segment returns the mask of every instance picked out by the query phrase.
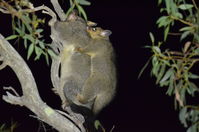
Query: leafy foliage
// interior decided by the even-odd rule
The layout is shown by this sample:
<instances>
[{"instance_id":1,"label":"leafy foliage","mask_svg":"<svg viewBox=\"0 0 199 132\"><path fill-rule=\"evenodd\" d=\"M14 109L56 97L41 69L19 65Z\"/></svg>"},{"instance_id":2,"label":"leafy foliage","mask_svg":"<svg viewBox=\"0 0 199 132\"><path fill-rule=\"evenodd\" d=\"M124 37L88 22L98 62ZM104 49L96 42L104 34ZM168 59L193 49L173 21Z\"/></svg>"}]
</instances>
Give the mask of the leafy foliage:
<instances>
[{"instance_id":1,"label":"leafy foliage","mask_svg":"<svg viewBox=\"0 0 199 132\"><path fill-rule=\"evenodd\" d=\"M70 0L70 7L67 12L66 15L68 16L71 11L76 8L78 9L80 15L83 15L84 19L87 20L87 16L85 11L82 6L88 6L92 4L88 1L86 0Z\"/></svg>"},{"instance_id":2,"label":"leafy foliage","mask_svg":"<svg viewBox=\"0 0 199 132\"><path fill-rule=\"evenodd\" d=\"M174 96L175 102L175 107L180 109L179 118L184 127L187 127L187 132L199 132L199 106L193 106L188 104L191 102L187 102L187 95L195 97L195 93L199 91L198 87L194 80L198 80L199 76L197 73L193 73L193 67L198 66L199 56L199 10L197 5L195 1L183 0L158 0L158 5L161 6L160 11L162 14L157 21L158 28L162 28L163 30L164 39L157 42L155 40L155 36L151 33L149 34L151 39L152 45L147 47L151 49L153 55L150 60L152 65L151 74L153 76L156 78L156 84L162 87L166 87L167 89L166 94L170 96ZM174 51L170 49L165 49L163 45L169 44L168 37L172 36L170 35L175 35L175 40L178 40L178 50Z\"/></svg>"},{"instance_id":3,"label":"leafy foliage","mask_svg":"<svg viewBox=\"0 0 199 132\"><path fill-rule=\"evenodd\" d=\"M10 127L6 127L6 125L4 124L0 125L0 132L14 132L14 130L17 126L17 123L15 123L11 122L11 126Z\"/></svg>"},{"instance_id":4,"label":"leafy foliage","mask_svg":"<svg viewBox=\"0 0 199 132\"><path fill-rule=\"evenodd\" d=\"M12 22L13 34L7 37L6 39L9 40L15 40L18 42L23 42L24 46L27 50L27 59L29 59L33 54L34 53L35 55L34 60L38 60L43 55L45 56L47 64L49 64L49 56L51 57L56 56L54 52L52 50L50 46L50 44L46 43L46 41L43 36L44 34L43 32L44 30L42 25L45 24L45 19L43 19L39 18L37 14L34 12L29 12L24 10L33 8L33 5L27 0L20 0L14 1L16 0L10 0L6 1L2 0L0 3L0 8L7 10L12 17ZM69 0L70 2L70 7L67 12L66 15L68 15L73 9L77 8L77 11L78 9L80 15L84 15L83 16L87 21L87 16L85 11L82 6L89 6L91 3L89 1L83 0Z\"/></svg>"}]
</instances>

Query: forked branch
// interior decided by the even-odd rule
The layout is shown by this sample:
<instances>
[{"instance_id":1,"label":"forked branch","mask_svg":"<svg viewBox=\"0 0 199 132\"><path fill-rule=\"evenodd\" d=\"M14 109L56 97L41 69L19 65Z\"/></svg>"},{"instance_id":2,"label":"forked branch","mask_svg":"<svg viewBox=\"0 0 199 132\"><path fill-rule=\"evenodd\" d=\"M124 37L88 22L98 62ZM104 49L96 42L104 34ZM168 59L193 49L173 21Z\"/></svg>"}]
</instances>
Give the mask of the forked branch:
<instances>
[{"instance_id":1,"label":"forked branch","mask_svg":"<svg viewBox=\"0 0 199 132\"><path fill-rule=\"evenodd\" d=\"M38 116L38 118L50 125L60 132L80 132L80 131L72 122L56 111L49 107L46 103L42 101L39 95L35 81L35 80L29 68L23 59L15 50L5 38L0 34L0 56L3 66L3 67L8 66L15 72L18 78L22 88L23 95L21 96L20 96L15 92L14 91L15 95L14 95L7 91L7 95L3 95L3 100L4 100L9 103L13 104L27 107L29 109ZM10 87L9 87L9 89L15 89ZM85 130L80 130L83 131Z\"/></svg>"}]
</instances>

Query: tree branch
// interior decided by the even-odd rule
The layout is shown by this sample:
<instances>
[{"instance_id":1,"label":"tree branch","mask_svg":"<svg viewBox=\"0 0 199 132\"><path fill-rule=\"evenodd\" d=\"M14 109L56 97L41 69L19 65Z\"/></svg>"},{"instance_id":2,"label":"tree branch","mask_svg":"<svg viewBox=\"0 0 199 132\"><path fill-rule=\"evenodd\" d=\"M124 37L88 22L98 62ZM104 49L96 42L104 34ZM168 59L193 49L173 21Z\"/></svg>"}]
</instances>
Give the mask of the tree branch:
<instances>
[{"instance_id":1,"label":"tree branch","mask_svg":"<svg viewBox=\"0 0 199 132\"><path fill-rule=\"evenodd\" d=\"M51 0L51 2L53 6L61 21L65 21L66 19L66 15L62 9L58 1L59 0Z\"/></svg>"},{"instance_id":2,"label":"tree branch","mask_svg":"<svg viewBox=\"0 0 199 132\"><path fill-rule=\"evenodd\" d=\"M7 91L7 95L3 95L3 100L9 103L13 104L27 107L29 109L38 116L38 118L50 125L60 132L80 132L79 128L75 126L72 122L62 115L54 110L50 107L44 102L41 99L39 95L35 81L33 76L29 68L25 62L22 58L15 50L5 38L0 34L0 56L2 61L13 69L17 76L21 85L23 94L22 96L16 96L12 94ZM84 130L80 130L84 132L86 131Z\"/></svg>"}]
</instances>

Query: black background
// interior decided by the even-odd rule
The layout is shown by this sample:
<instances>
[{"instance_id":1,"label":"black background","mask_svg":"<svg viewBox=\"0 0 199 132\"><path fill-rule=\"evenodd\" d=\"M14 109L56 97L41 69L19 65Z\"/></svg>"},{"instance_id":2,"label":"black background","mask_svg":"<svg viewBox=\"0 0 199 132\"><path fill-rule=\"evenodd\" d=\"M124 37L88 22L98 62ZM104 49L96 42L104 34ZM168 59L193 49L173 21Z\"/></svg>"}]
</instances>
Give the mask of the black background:
<instances>
[{"instance_id":1,"label":"black background","mask_svg":"<svg viewBox=\"0 0 199 132\"><path fill-rule=\"evenodd\" d=\"M105 108L98 117L108 132L114 125L115 127L114 132L173 132L171 131L185 132L185 130L178 120L178 112L174 110L174 101L172 97L169 97L165 95L166 88L160 88L155 85L155 79L150 77L150 65L139 80L137 77L141 69L149 58L151 54L150 51L142 47L150 44L149 33L150 31L156 34L163 34L156 27L155 22L159 15L159 9L155 0L147 1L149 0L124 0L126 1L118 0L91 0L92 5L85 8L89 20L96 22L103 28L111 30L113 33L110 38L116 52L118 75L118 86L117 95L110 105ZM41 124L37 119L28 116L34 114L24 107L11 105L6 103L0 99L0 106L1 110L0 115L0 123L10 123L11 120L19 122L19 127L15 130L18 132L24 131L35 132ZM60 103L59 99L51 90L52 85L50 81L49 73L50 69L46 64L43 57L41 60L34 62L32 57L27 63L31 69L36 80L40 94L43 100L52 107L59 109ZM10 71L10 67L0 71L0 95L5 94L5 93L2 89L3 86L14 86L20 94L20 85L14 73ZM8 36L10 32L10 17L7 15L0 15L0 31L4 36ZM25 59L27 54L22 45L14 44L15 47ZM41 0L36 3L37 6L43 3L49 5L47 0ZM55 131L50 128L48 126L49 131Z\"/></svg>"}]
</instances>

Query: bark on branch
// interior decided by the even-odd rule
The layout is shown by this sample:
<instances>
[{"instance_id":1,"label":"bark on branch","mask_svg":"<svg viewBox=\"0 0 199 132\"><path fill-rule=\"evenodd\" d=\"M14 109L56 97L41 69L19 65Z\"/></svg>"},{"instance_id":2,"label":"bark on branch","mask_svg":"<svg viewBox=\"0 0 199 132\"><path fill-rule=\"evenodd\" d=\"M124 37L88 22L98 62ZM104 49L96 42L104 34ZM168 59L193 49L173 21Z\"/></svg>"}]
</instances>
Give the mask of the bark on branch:
<instances>
[{"instance_id":1,"label":"bark on branch","mask_svg":"<svg viewBox=\"0 0 199 132\"><path fill-rule=\"evenodd\" d=\"M15 50L5 38L0 34L0 61L4 62L0 65L0 68L7 66L11 67L12 69L16 74L18 78L22 88L23 95L21 96L17 95L16 91L14 95L7 91L7 95L3 95L3 100L4 100L9 103L13 104L27 107L29 109L38 116L39 119L54 127L54 128L60 132L80 132L80 130L69 120L58 112L54 110L50 107L44 102L42 100L39 95L35 81L35 80L29 68L21 56ZM8 88L4 88L7 89L15 89L10 87Z\"/></svg>"}]
</instances>

